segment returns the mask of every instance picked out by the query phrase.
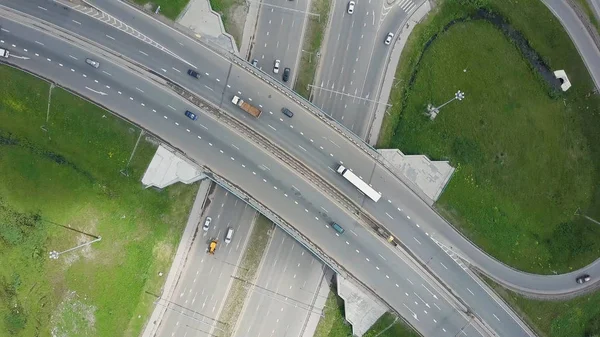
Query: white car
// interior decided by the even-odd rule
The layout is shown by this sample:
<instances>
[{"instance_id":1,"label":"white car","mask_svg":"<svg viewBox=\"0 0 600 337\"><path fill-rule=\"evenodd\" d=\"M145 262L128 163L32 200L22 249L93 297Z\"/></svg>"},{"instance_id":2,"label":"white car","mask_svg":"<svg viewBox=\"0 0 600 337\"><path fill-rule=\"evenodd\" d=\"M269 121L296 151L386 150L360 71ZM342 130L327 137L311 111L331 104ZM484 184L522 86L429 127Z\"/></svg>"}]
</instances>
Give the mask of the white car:
<instances>
[{"instance_id":1,"label":"white car","mask_svg":"<svg viewBox=\"0 0 600 337\"><path fill-rule=\"evenodd\" d=\"M275 60L273 71L276 75L279 71L280 63L280 60L276 59L278 60Z\"/></svg>"},{"instance_id":2,"label":"white car","mask_svg":"<svg viewBox=\"0 0 600 337\"><path fill-rule=\"evenodd\" d=\"M209 230L210 224L212 220L211 217L207 217L205 220L203 227L203 231L205 231L205 232Z\"/></svg>"},{"instance_id":3,"label":"white car","mask_svg":"<svg viewBox=\"0 0 600 337\"><path fill-rule=\"evenodd\" d=\"M391 42L394 36L395 35L391 32L389 32L386 37L384 43L386 45L390 45Z\"/></svg>"},{"instance_id":4,"label":"white car","mask_svg":"<svg viewBox=\"0 0 600 337\"><path fill-rule=\"evenodd\" d=\"M347 9L348 14L353 14L355 5L355 2L354 1L350 1L348 4Z\"/></svg>"}]
</instances>

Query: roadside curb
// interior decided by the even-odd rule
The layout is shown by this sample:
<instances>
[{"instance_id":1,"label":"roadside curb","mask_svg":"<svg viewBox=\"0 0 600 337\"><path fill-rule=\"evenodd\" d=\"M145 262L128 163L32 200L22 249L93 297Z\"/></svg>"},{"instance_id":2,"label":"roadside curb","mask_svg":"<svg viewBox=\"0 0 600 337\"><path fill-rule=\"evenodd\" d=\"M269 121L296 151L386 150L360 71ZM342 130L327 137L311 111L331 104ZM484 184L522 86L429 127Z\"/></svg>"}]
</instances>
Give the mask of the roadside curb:
<instances>
[{"instance_id":1,"label":"roadside curb","mask_svg":"<svg viewBox=\"0 0 600 337\"><path fill-rule=\"evenodd\" d=\"M207 200L209 196L213 182L209 179L205 179L201 181L186 227L184 231L170 270L159 298L154 302L156 305L149 320L147 322L142 334L143 337L150 337L155 336L161 323L163 316L167 310L167 306L159 303L162 298L169 299L174 292L184 266L187 260L187 256L190 249L195 238L195 234Z\"/></svg>"},{"instance_id":2,"label":"roadside curb","mask_svg":"<svg viewBox=\"0 0 600 337\"><path fill-rule=\"evenodd\" d=\"M383 79L376 95L378 102L388 102L393 86L396 70L398 66L403 49L415 25L419 23L429 12L433 8L428 0L427 0L418 7L416 7L412 13L403 24L386 64ZM383 104L378 104L376 110L371 119L367 128L367 132L365 140L370 146L375 146L378 140L385 115L387 111L387 105Z\"/></svg>"}]
</instances>

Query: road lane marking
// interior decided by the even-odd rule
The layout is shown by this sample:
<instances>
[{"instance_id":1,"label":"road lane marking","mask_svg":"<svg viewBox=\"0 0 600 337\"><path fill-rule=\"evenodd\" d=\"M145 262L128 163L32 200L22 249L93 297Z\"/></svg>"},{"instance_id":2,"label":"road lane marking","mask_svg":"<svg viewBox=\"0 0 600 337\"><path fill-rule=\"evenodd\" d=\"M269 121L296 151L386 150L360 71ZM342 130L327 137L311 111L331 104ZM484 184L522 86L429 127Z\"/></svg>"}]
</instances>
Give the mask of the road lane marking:
<instances>
[{"instance_id":1,"label":"road lane marking","mask_svg":"<svg viewBox=\"0 0 600 337\"><path fill-rule=\"evenodd\" d=\"M421 244L421 242L417 239L414 237L413 238L420 246Z\"/></svg>"},{"instance_id":2,"label":"road lane marking","mask_svg":"<svg viewBox=\"0 0 600 337\"><path fill-rule=\"evenodd\" d=\"M493 315L499 322L500 320L494 313Z\"/></svg>"},{"instance_id":3,"label":"road lane marking","mask_svg":"<svg viewBox=\"0 0 600 337\"><path fill-rule=\"evenodd\" d=\"M474 296L475 295L469 288L465 288Z\"/></svg>"},{"instance_id":4,"label":"road lane marking","mask_svg":"<svg viewBox=\"0 0 600 337\"><path fill-rule=\"evenodd\" d=\"M387 261L381 254L377 254L385 261Z\"/></svg>"},{"instance_id":5,"label":"road lane marking","mask_svg":"<svg viewBox=\"0 0 600 337\"><path fill-rule=\"evenodd\" d=\"M304 151L307 152L307 150L303 147L301 145L297 145Z\"/></svg>"},{"instance_id":6,"label":"road lane marking","mask_svg":"<svg viewBox=\"0 0 600 337\"><path fill-rule=\"evenodd\" d=\"M386 212L385 214L391 219L393 220L393 218L390 214Z\"/></svg>"},{"instance_id":7,"label":"road lane marking","mask_svg":"<svg viewBox=\"0 0 600 337\"><path fill-rule=\"evenodd\" d=\"M176 111L176 109L170 105L168 105L168 107L175 111Z\"/></svg>"},{"instance_id":8,"label":"road lane marking","mask_svg":"<svg viewBox=\"0 0 600 337\"><path fill-rule=\"evenodd\" d=\"M115 40L115 38L109 35L105 34L106 37L110 39Z\"/></svg>"},{"instance_id":9,"label":"road lane marking","mask_svg":"<svg viewBox=\"0 0 600 337\"><path fill-rule=\"evenodd\" d=\"M103 70L102 72L109 76L113 76L111 74Z\"/></svg>"},{"instance_id":10,"label":"road lane marking","mask_svg":"<svg viewBox=\"0 0 600 337\"><path fill-rule=\"evenodd\" d=\"M79 59L71 55L68 55L69 57L73 59L77 60ZM38 56L37 53L36 56Z\"/></svg>"},{"instance_id":11,"label":"road lane marking","mask_svg":"<svg viewBox=\"0 0 600 337\"><path fill-rule=\"evenodd\" d=\"M47 11L47 9L43 7L39 6L36 7L45 11Z\"/></svg>"},{"instance_id":12,"label":"road lane marking","mask_svg":"<svg viewBox=\"0 0 600 337\"><path fill-rule=\"evenodd\" d=\"M269 124L267 125L272 129L276 131L276 129L272 126Z\"/></svg>"},{"instance_id":13,"label":"road lane marking","mask_svg":"<svg viewBox=\"0 0 600 337\"><path fill-rule=\"evenodd\" d=\"M145 92L141 89L137 87L135 87L135 89L143 93Z\"/></svg>"},{"instance_id":14,"label":"road lane marking","mask_svg":"<svg viewBox=\"0 0 600 337\"><path fill-rule=\"evenodd\" d=\"M79 25L81 25L81 23L75 20L70 20L73 22Z\"/></svg>"},{"instance_id":15,"label":"road lane marking","mask_svg":"<svg viewBox=\"0 0 600 337\"><path fill-rule=\"evenodd\" d=\"M38 41L33 41L36 43L40 45L44 46L44 44ZM15 47L14 44L13 47Z\"/></svg>"},{"instance_id":16,"label":"road lane marking","mask_svg":"<svg viewBox=\"0 0 600 337\"><path fill-rule=\"evenodd\" d=\"M449 269L441 262L440 263L445 269Z\"/></svg>"},{"instance_id":17,"label":"road lane marking","mask_svg":"<svg viewBox=\"0 0 600 337\"><path fill-rule=\"evenodd\" d=\"M180 73L181 73L181 71L173 67L172 68L172 69Z\"/></svg>"}]
</instances>

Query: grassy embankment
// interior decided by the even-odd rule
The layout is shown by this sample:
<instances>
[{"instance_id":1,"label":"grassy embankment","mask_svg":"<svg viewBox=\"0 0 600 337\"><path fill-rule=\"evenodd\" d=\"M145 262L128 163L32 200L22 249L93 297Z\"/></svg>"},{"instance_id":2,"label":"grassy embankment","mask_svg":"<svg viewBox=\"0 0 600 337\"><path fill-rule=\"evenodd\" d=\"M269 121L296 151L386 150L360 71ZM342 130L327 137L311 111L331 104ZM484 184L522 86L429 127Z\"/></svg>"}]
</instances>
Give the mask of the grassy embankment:
<instances>
[{"instance_id":1,"label":"grassy embankment","mask_svg":"<svg viewBox=\"0 0 600 337\"><path fill-rule=\"evenodd\" d=\"M511 42L495 26L480 20L456 24L437 38L424 53L420 65L416 64L425 42L451 20L468 14L464 8L447 4L428 20L427 24L417 27L404 53L396 77L404 80L392 94L391 116L386 119L379 146L399 148L407 153L424 153L435 159L448 159L458 169L436 206L481 247L497 258L519 269L540 273L566 272L583 266L600 256L600 226L575 212L600 220L600 111L600 97L592 93L594 88L583 62L560 24L544 6L536 1L515 4L511 1L490 1L494 11L507 17L512 26L523 33L530 43L552 69L565 69L575 85L566 93L552 98L541 79ZM453 96L458 89L466 92L466 100L445 106L435 121L430 121L423 113L428 103L440 104ZM413 84L408 80L414 72L416 76Z\"/></svg>"},{"instance_id":2,"label":"grassy embankment","mask_svg":"<svg viewBox=\"0 0 600 337\"><path fill-rule=\"evenodd\" d=\"M325 304L324 315L317 326L314 337L345 337L352 336L352 327L344 320L344 311L343 300L332 291L329 294ZM418 337L419 335L410 328L403 324L403 322L390 313L386 313L367 331L364 337Z\"/></svg>"},{"instance_id":3,"label":"grassy embankment","mask_svg":"<svg viewBox=\"0 0 600 337\"><path fill-rule=\"evenodd\" d=\"M152 1L146 0L132 0L141 5L144 5L148 3L152 3L152 10L155 10L160 4L160 14L161 14L172 20L175 20L187 5L190 0L150 0Z\"/></svg>"},{"instance_id":4,"label":"grassy embankment","mask_svg":"<svg viewBox=\"0 0 600 337\"><path fill-rule=\"evenodd\" d=\"M330 0L311 0L311 5L310 12L320 16L309 15L307 19L306 29L302 46L301 56L296 81L293 90L308 100L311 90L308 86L313 84L319 60L317 54L321 49L324 36L327 26L330 8Z\"/></svg>"},{"instance_id":5,"label":"grassy embankment","mask_svg":"<svg viewBox=\"0 0 600 337\"><path fill-rule=\"evenodd\" d=\"M522 34L552 70L565 69L574 85L567 93L551 94L546 84L510 40L492 24L482 20L457 23L444 32L442 28L454 19L466 17L471 13L468 6L460 5L460 1L446 1L417 27L407 42L396 77L403 79L391 96L391 116L387 117L379 143L380 147L396 147L409 154L424 153L435 159L447 159L458 169L436 206L455 225L487 252L506 263L520 269L538 273L566 272L582 267L600 256L600 226L586 218L600 220L600 132L600 97L594 93L593 83L574 46L560 24L540 1L491 0L474 2L486 3ZM566 302L544 302L532 301L511 295L510 299L548 336L584 336L584 332L598 330L594 323L600 321L600 293ZM423 114L428 103L440 104L451 98L458 89L466 92L466 100L445 106L434 122ZM425 43L437 32L438 38L424 51Z\"/></svg>"},{"instance_id":6,"label":"grassy embankment","mask_svg":"<svg viewBox=\"0 0 600 337\"><path fill-rule=\"evenodd\" d=\"M127 170L130 176L121 175L120 171L125 168L140 134L139 129L76 97L61 89L53 88L50 109L47 115L49 84L8 67L0 67L0 77L4 80L0 96L0 254L0 335L49 336L51 332L57 336L138 336L153 307L154 298L145 292L159 294L165 278L157 275L168 271L186 221L197 186L175 186L160 192L142 187L139 181L156 148L142 137ZM48 259L50 250L62 251L93 239L61 226L70 227L93 235L102 236L102 240L83 249L62 255L57 261Z\"/></svg>"}]
</instances>

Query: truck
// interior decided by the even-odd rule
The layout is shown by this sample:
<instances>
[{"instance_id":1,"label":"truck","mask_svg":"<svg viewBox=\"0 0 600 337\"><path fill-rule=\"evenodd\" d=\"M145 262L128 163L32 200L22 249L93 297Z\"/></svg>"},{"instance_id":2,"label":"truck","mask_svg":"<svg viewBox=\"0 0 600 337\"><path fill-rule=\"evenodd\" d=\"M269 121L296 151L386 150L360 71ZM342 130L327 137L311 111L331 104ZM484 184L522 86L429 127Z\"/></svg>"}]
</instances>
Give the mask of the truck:
<instances>
[{"instance_id":1,"label":"truck","mask_svg":"<svg viewBox=\"0 0 600 337\"><path fill-rule=\"evenodd\" d=\"M240 108L248 113L253 116L257 118L261 115L262 111L254 106L243 100L239 97L235 95L232 99L232 103L240 107Z\"/></svg>"},{"instance_id":2,"label":"truck","mask_svg":"<svg viewBox=\"0 0 600 337\"><path fill-rule=\"evenodd\" d=\"M9 51L5 49L0 48L0 57L3 57L8 58L9 54Z\"/></svg>"},{"instance_id":3,"label":"truck","mask_svg":"<svg viewBox=\"0 0 600 337\"><path fill-rule=\"evenodd\" d=\"M215 239L214 239L210 241L208 249L208 253L212 255L215 253L218 241Z\"/></svg>"},{"instance_id":4,"label":"truck","mask_svg":"<svg viewBox=\"0 0 600 337\"><path fill-rule=\"evenodd\" d=\"M342 165L337 168L337 173L341 174L346 180L353 184L356 188L367 196L375 202L376 202L381 198L381 194L375 190L361 179L355 174L351 171Z\"/></svg>"}]
</instances>

